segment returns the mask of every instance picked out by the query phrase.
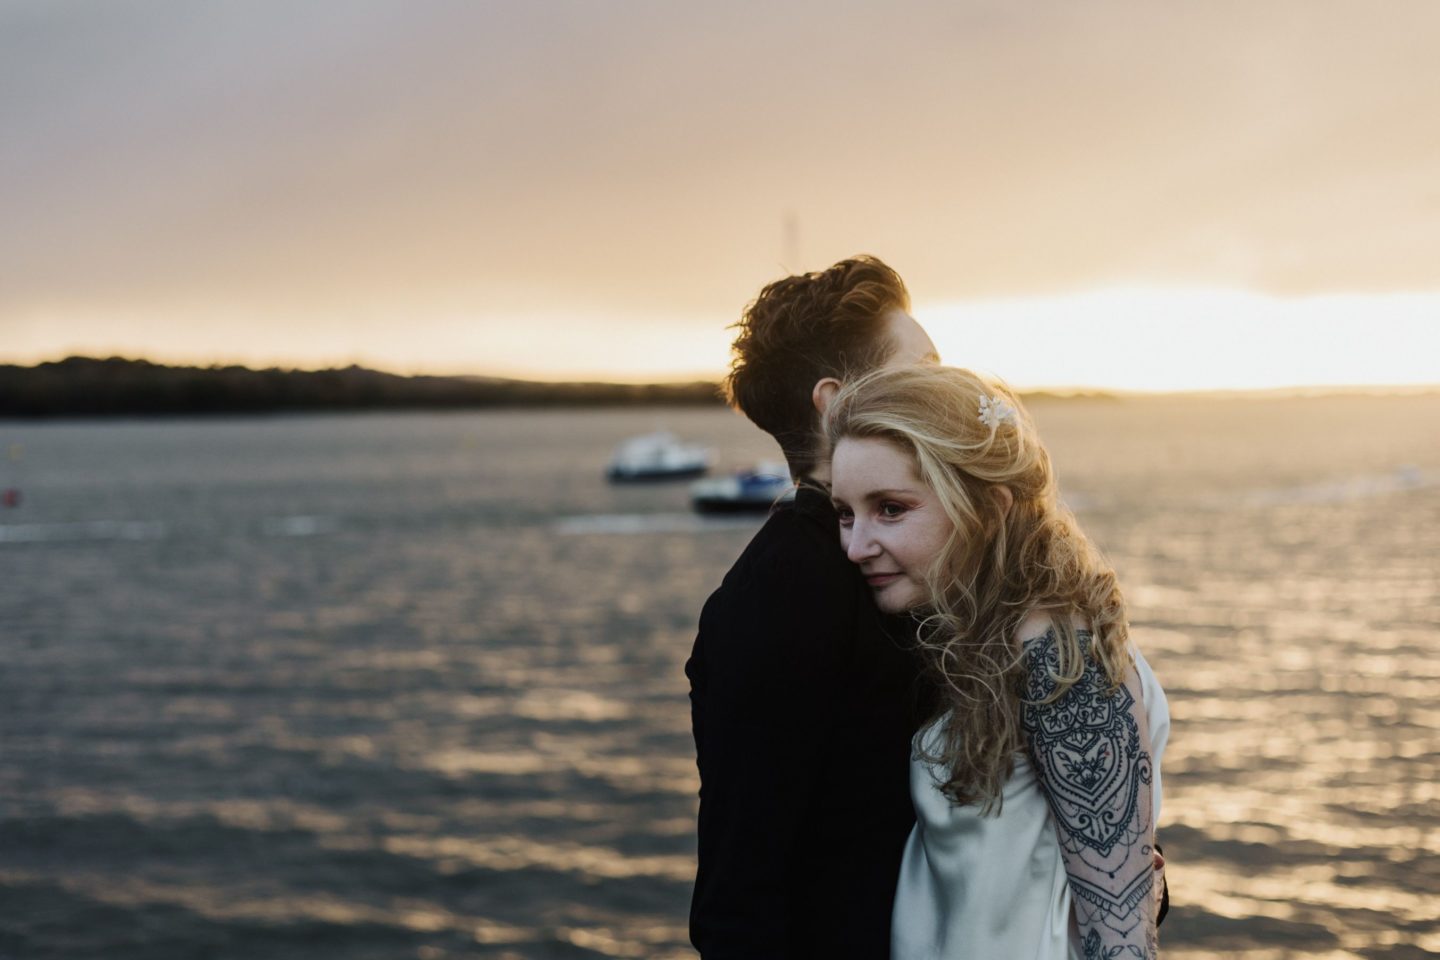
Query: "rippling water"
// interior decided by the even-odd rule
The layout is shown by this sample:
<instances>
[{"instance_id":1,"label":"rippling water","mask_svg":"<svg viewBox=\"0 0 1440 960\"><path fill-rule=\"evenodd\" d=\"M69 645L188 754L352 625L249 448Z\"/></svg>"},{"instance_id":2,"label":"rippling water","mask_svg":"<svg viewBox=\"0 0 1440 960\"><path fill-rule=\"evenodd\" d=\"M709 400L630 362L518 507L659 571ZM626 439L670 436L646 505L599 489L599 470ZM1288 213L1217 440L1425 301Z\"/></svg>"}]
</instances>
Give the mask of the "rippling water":
<instances>
[{"instance_id":1,"label":"rippling water","mask_svg":"<svg viewBox=\"0 0 1440 960\"><path fill-rule=\"evenodd\" d=\"M773 454L759 433L723 410L365 416L0 426L0 487L20 487L24 501L0 516L0 958L685 957L696 784L682 667L702 601L756 527L756 521L703 522L688 515L683 487L611 488L599 476L612 445L661 424L714 445L732 462ZM1067 401L1035 406L1069 500L1117 564L1131 600L1136 637L1167 688L1174 716L1162 825L1176 907L1162 933L1167 958L1408 958L1440 954L1440 613L1435 555L1440 519L1440 396L1332 399Z\"/></svg>"}]
</instances>

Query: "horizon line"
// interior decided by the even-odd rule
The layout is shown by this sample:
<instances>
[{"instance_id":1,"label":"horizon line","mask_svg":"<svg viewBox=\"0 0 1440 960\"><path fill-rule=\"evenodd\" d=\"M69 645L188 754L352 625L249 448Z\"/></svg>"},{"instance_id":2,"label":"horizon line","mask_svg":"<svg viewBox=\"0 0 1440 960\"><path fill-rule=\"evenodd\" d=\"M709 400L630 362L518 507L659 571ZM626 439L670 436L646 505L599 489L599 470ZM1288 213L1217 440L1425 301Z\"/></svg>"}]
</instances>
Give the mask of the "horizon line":
<instances>
[{"instance_id":1,"label":"horizon line","mask_svg":"<svg viewBox=\"0 0 1440 960\"><path fill-rule=\"evenodd\" d=\"M70 354L60 357L27 363L0 355L0 364L31 369L68 360L115 361L150 364L159 367L205 369L241 368L254 371L275 370L290 373L314 373L338 370L357 369L393 377L500 381L521 384L566 385L667 386L721 383L724 373L679 373L663 379L610 377L598 373L566 376L524 375L513 373L444 373L420 370L404 372L371 365L356 358L320 366L302 366L276 362L265 364L228 360L173 362L133 356ZM1440 380L1429 382L1393 383L1312 383L1224 387L1192 387L1162 390L1079 384L1010 385L1022 395L1045 395L1069 398L1096 397L1227 397L1236 398L1348 396L1414 396L1440 392Z\"/></svg>"}]
</instances>

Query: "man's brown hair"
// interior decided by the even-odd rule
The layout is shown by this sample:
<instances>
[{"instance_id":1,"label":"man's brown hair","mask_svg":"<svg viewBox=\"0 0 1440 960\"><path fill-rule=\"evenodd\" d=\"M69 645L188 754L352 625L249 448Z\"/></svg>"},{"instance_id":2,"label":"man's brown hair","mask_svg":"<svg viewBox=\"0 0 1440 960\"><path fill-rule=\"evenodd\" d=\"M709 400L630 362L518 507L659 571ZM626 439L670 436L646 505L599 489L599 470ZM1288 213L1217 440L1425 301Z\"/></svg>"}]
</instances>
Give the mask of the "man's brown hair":
<instances>
[{"instance_id":1,"label":"man's brown hair","mask_svg":"<svg viewBox=\"0 0 1440 960\"><path fill-rule=\"evenodd\" d=\"M723 386L730 403L779 442L793 475L802 476L814 467L818 415L811 398L815 383L830 376L844 382L884 364L893 349L882 318L893 309L909 310L909 296L902 280L894 270L874 256L862 255L839 262L823 271L790 276L767 285L742 314L734 343L731 368Z\"/></svg>"}]
</instances>

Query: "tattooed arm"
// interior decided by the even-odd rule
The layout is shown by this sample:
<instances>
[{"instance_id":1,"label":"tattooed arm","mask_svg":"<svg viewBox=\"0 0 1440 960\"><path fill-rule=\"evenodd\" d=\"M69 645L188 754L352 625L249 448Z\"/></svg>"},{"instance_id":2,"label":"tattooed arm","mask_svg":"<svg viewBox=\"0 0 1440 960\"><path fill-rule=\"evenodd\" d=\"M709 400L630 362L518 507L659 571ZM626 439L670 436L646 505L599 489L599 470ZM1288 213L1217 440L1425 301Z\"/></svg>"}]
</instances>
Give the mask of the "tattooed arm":
<instances>
[{"instance_id":1,"label":"tattooed arm","mask_svg":"<svg viewBox=\"0 0 1440 960\"><path fill-rule=\"evenodd\" d=\"M1038 780L1052 811L1071 889L1085 960L1149 960L1156 956L1153 844L1152 767L1148 726L1138 678L1132 665L1123 685L1112 694L1103 668L1088 656L1092 637L1086 632L1078 634L1087 665L1081 678L1053 703L1042 703L1059 689L1054 678L1058 670L1057 639L1053 629L1025 644L1026 692L1021 721Z\"/></svg>"}]
</instances>

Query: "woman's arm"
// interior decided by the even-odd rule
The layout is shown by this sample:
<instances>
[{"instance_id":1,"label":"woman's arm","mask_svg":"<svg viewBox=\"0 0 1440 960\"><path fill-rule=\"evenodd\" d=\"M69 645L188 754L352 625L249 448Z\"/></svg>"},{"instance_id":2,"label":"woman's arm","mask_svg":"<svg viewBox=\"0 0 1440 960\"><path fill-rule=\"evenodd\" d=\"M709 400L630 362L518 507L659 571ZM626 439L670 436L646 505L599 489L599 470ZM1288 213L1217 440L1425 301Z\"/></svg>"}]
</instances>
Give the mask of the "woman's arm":
<instances>
[{"instance_id":1,"label":"woman's arm","mask_svg":"<svg viewBox=\"0 0 1440 960\"><path fill-rule=\"evenodd\" d=\"M1087 666L1081 678L1054 702L1044 703L1059 687L1054 678L1058 670L1057 638L1053 630L1025 644L1026 691L1021 720L1039 782L1053 812L1086 960L1156 958L1153 842L1152 769L1148 728L1137 676L1132 666L1123 685L1110 694L1104 669L1089 657L1090 635L1079 635Z\"/></svg>"}]
</instances>

